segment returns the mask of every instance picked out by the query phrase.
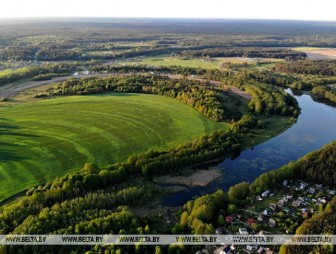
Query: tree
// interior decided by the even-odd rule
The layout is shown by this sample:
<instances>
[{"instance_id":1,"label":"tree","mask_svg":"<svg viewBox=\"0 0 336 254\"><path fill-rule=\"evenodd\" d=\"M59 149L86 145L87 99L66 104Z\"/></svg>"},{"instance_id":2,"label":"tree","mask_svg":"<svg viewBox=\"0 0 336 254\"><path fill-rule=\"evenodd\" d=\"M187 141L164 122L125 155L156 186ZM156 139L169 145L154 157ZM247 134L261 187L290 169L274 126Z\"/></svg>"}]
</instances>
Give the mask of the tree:
<instances>
[{"instance_id":1,"label":"tree","mask_svg":"<svg viewBox=\"0 0 336 254\"><path fill-rule=\"evenodd\" d=\"M236 205L234 204L229 204L227 209L227 213L230 214L234 214L238 212L238 209Z\"/></svg>"}]
</instances>

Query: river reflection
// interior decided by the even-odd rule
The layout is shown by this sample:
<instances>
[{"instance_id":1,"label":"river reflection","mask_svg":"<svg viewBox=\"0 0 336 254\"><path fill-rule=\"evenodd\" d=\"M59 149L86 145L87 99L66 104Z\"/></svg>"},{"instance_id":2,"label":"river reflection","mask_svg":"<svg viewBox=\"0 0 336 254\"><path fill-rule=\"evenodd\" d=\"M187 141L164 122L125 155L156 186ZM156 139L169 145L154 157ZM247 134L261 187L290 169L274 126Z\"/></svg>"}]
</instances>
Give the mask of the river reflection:
<instances>
[{"instance_id":1,"label":"river reflection","mask_svg":"<svg viewBox=\"0 0 336 254\"><path fill-rule=\"evenodd\" d=\"M319 149L324 145L336 139L336 108L313 100L309 95L304 94L302 95L293 95L297 100L301 109L301 113L296 124L276 137L261 144L256 146L252 149L244 151L234 160L228 159L214 167L222 170L223 176L206 187L196 187L184 192L170 194L163 198L163 205L168 206L178 206L182 205L194 196L213 192L219 188L226 190L231 186L242 181L247 181L251 182L261 174L269 170L278 168L286 164L292 160L295 160L313 150ZM285 90L288 92L294 94L289 90Z\"/></svg>"}]
</instances>

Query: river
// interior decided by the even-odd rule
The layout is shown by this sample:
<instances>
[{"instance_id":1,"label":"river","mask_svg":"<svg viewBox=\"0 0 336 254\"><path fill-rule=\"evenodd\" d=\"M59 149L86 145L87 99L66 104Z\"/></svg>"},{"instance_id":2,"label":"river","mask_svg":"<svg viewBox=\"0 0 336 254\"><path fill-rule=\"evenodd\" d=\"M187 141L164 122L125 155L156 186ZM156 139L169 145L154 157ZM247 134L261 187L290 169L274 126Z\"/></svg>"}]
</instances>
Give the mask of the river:
<instances>
[{"instance_id":1,"label":"river","mask_svg":"<svg viewBox=\"0 0 336 254\"><path fill-rule=\"evenodd\" d=\"M286 91L294 96L297 100L301 109L301 113L296 124L279 135L263 143L256 146L252 149L243 151L235 160L227 159L216 166L223 173L222 177L205 187L194 187L182 192L169 194L163 198L162 205L167 206L178 206L182 205L195 196L202 195L213 192L220 188L226 190L235 184L244 181L253 182L253 180L263 173L270 170L276 169L286 164L292 160L296 160L311 151L319 149L326 144L336 139L336 108L313 100L310 95L304 94L300 96L294 94L288 89Z\"/></svg>"}]
</instances>

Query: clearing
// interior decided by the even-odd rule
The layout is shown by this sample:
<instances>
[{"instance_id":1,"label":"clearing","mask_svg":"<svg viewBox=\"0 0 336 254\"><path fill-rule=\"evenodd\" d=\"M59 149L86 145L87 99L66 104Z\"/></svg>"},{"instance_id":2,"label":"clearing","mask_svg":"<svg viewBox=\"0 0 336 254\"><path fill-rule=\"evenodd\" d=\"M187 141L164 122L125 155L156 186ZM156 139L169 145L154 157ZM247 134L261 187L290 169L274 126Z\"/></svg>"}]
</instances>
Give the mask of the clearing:
<instances>
[{"instance_id":1,"label":"clearing","mask_svg":"<svg viewBox=\"0 0 336 254\"><path fill-rule=\"evenodd\" d=\"M53 99L43 100L0 108L0 201L28 188L50 180L57 176L62 176L67 172L80 169L85 162L92 162L102 166L127 159L128 156L136 154L152 149L163 149L212 131L216 129L227 128L225 123L212 122L192 108L174 99L162 96L141 94L110 94L64 97Z\"/></svg>"},{"instance_id":2,"label":"clearing","mask_svg":"<svg viewBox=\"0 0 336 254\"><path fill-rule=\"evenodd\" d=\"M173 65L184 67L198 68L211 69L218 69L220 61L215 58L207 59L196 58L194 59L183 59L176 57L171 57L163 56L161 57L149 57L142 59L141 59L126 63L127 65L132 64L138 64L152 66L175 66ZM120 63L123 64L123 62Z\"/></svg>"},{"instance_id":3,"label":"clearing","mask_svg":"<svg viewBox=\"0 0 336 254\"><path fill-rule=\"evenodd\" d=\"M292 49L294 50L303 52L307 54L307 59L314 60L329 60L336 59L336 49L332 48L323 48L305 47L298 47Z\"/></svg>"}]
</instances>

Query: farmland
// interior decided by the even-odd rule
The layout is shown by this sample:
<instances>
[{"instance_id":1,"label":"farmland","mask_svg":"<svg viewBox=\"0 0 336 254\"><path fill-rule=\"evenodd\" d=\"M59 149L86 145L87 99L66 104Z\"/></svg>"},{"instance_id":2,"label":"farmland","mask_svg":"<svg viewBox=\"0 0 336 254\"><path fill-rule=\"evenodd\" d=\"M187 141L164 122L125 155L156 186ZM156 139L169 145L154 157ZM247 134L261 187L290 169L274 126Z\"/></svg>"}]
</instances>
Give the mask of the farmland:
<instances>
[{"instance_id":1,"label":"farmland","mask_svg":"<svg viewBox=\"0 0 336 254\"><path fill-rule=\"evenodd\" d=\"M137 61L131 62L133 64L144 64L150 66L171 66L175 65L185 67L201 68L208 69L215 69L219 67L219 65L220 61L216 59L182 59L174 57L169 57L164 56L160 57L156 57L154 58L149 57L142 60L141 59Z\"/></svg>"},{"instance_id":2,"label":"farmland","mask_svg":"<svg viewBox=\"0 0 336 254\"><path fill-rule=\"evenodd\" d=\"M294 48L294 50L306 53L307 55L307 59L316 60L325 60L336 59L336 50L333 48L324 48L306 47L296 47L298 48Z\"/></svg>"},{"instance_id":3,"label":"farmland","mask_svg":"<svg viewBox=\"0 0 336 254\"><path fill-rule=\"evenodd\" d=\"M282 59L275 59L271 58L267 59L252 58L230 57L201 58L183 58L164 56L158 56L156 57L148 57L141 59L136 59L126 64L141 64L151 66L172 66L176 65L176 66L196 68L210 69L227 68L227 64L240 65L249 65L254 68L259 66L262 67L269 67L269 66L273 67L275 63L283 61ZM121 64L125 64L122 61Z\"/></svg>"},{"instance_id":4,"label":"farmland","mask_svg":"<svg viewBox=\"0 0 336 254\"><path fill-rule=\"evenodd\" d=\"M31 186L51 180L56 176L62 176L67 172L81 168L85 162L92 162L102 166L118 161L126 160L128 156L152 149L162 149L210 132L215 129L226 128L225 123L215 123L206 118L190 107L176 100L161 96L137 94L107 94L98 96L78 96L39 101L0 109L1 118L0 122L1 136L0 169L1 179L0 200L10 196Z\"/></svg>"}]
</instances>

